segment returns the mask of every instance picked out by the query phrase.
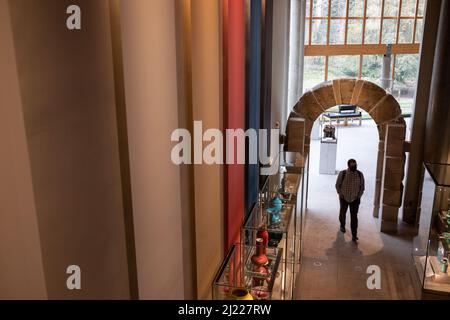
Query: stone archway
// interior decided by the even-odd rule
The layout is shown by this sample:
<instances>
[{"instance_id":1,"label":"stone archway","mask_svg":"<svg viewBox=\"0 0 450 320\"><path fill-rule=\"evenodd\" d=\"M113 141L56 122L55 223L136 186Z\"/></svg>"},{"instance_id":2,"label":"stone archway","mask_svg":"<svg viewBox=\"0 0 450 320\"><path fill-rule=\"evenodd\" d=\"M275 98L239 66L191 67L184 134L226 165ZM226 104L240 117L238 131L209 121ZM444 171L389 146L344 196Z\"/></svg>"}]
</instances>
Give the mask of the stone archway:
<instances>
[{"instance_id":1,"label":"stone archway","mask_svg":"<svg viewBox=\"0 0 450 320\"><path fill-rule=\"evenodd\" d=\"M395 232L397 228L398 212L402 202L405 159L405 146L406 125L401 113L400 105L393 96L377 85L369 81L352 79L340 79L321 83L303 95L294 108L289 117L286 132L285 150L300 153L304 158L309 155L310 143L310 136L314 121L324 112L335 105L348 104L356 105L370 114L377 125L379 133L379 143L374 201L374 216L378 218L381 207L382 215L381 232Z\"/></svg>"}]
</instances>

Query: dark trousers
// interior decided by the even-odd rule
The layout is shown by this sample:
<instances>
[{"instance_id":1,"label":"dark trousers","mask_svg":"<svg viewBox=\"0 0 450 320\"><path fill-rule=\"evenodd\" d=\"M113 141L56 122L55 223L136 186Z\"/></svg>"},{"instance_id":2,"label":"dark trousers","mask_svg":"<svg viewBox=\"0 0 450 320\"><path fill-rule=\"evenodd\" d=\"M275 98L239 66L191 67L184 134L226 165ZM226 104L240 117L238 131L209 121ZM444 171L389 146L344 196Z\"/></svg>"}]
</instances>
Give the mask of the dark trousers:
<instances>
[{"instance_id":1,"label":"dark trousers","mask_svg":"<svg viewBox=\"0 0 450 320\"><path fill-rule=\"evenodd\" d=\"M359 198L354 201L350 203L345 200L346 199L340 198L340 214L339 218L341 226L345 228L346 222L346 214L349 206L350 207L351 225L352 236L355 237L357 236L358 220L357 214L358 214L360 204L360 200Z\"/></svg>"}]
</instances>

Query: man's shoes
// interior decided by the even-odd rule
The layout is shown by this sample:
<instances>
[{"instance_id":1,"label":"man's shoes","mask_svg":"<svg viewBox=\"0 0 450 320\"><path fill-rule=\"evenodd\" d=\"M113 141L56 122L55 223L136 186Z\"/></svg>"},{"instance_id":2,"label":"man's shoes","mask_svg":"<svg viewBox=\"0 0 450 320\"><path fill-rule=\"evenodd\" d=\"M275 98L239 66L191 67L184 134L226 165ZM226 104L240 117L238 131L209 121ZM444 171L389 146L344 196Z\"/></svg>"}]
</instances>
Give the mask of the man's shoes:
<instances>
[{"instance_id":1,"label":"man's shoes","mask_svg":"<svg viewBox=\"0 0 450 320\"><path fill-rule=\"evenodd\" d=\"M342 233L346 233L346 231L345 227L342 227L341 225L340 230Z\"/></svg>"},{"instance_id":2,"label":"man's shoes","mask_svg":"<svg viewBox=\"0 0 450 320\"><path fill-rule=\"evenodd\" d=\"M356 242L360 239L356 236L353 236L352 239L353 242Z\"/></svg>"}]
</instances>

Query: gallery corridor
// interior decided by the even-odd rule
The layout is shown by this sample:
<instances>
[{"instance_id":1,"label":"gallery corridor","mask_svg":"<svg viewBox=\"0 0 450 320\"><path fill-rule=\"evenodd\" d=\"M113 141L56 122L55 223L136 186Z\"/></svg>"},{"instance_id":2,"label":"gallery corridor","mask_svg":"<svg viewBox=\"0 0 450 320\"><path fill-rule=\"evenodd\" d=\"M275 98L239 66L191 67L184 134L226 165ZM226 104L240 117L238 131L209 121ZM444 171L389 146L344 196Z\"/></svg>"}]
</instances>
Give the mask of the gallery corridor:
<instances>
[{"instance_id":1,"label":"gallery corridor","mask_svg":"<svg viewBox=\"0 0 450 320\"><path fill-rule=\"evenodd\" d=\"M338 218L339 204L335 189L336 175L319 175L320 141L311 141L311 161L308 210L306 216L306 227L304 231L303 254L300 275L297 279L297 299L416 299L413 284L415 275L411 260L412 236L411 230L403 225L399 226L399 235L394 236L380 233L379 219L373 218L373 200L375 169L377 157L378 135L376 125L371 121L363 121L362 127L352 126L338 128L338 147L337 170L345 169L348 158L358 159L359 168L365 175L366 187L359 213L359 241L357 245L351 241L350 218L347 213L347 231L345 235L340 232ZM377 265L381 268L381 290L371 290L367 289L367 280L370 275L366 273L368 266Z\"/></svg>"}]
</instances>

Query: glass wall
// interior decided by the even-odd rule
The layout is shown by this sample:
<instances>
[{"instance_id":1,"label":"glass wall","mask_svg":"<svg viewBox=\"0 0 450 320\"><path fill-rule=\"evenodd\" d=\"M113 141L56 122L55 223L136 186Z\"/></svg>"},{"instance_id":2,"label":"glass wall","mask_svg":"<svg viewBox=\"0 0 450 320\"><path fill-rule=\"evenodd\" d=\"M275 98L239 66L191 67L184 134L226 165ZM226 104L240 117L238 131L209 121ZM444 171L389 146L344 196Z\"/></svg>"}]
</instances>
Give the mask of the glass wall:
<instances>
[{"instance_id":1,"label":"glass wall","mask_svg":"<svg viewBox=\"0 0 450 320\"><path fill-rule=\"evenodd\" d=\"M392 45L392 62L390 66L392 81L391 88L385 88L399 100L404 114L410 114L413 105L418 67L420 43L422 38L425 0L306 0L304 87L304 92L323 81L344 77L360 78L380 84L383 61L383 56L386 52L388 43Z\"/></svg>"}]
</instances>

